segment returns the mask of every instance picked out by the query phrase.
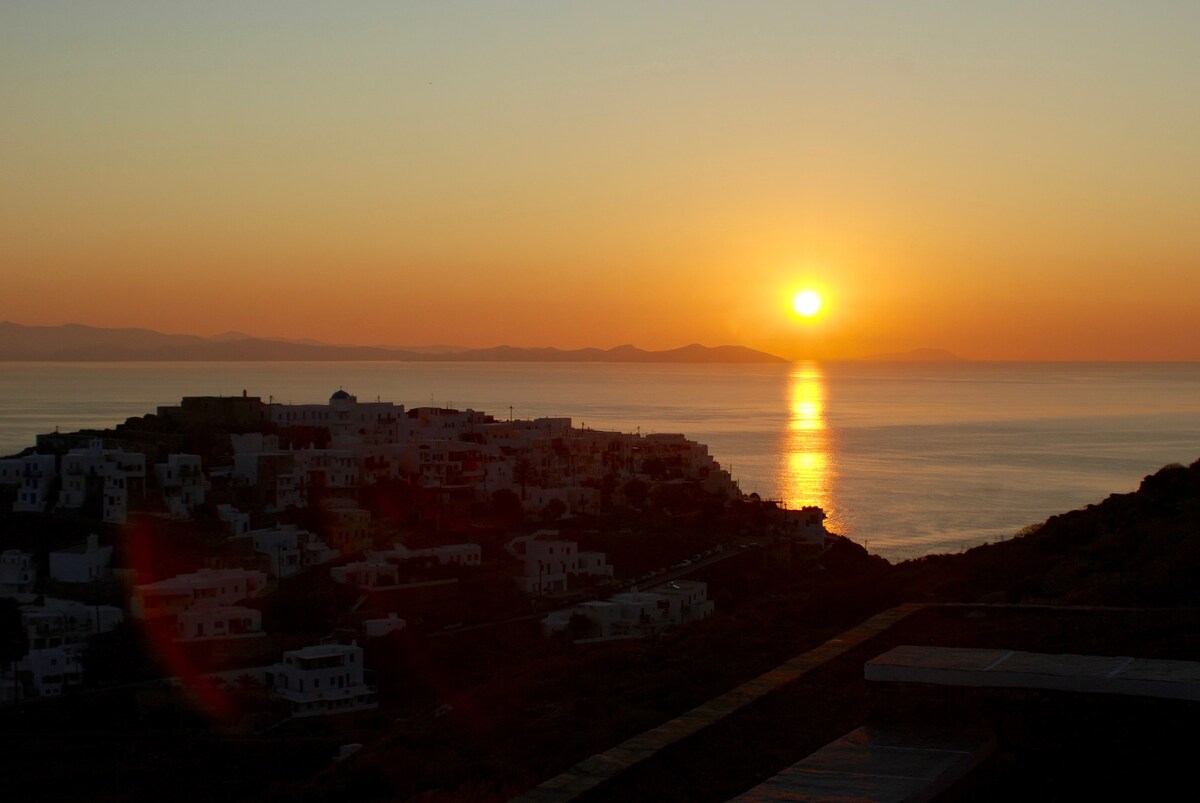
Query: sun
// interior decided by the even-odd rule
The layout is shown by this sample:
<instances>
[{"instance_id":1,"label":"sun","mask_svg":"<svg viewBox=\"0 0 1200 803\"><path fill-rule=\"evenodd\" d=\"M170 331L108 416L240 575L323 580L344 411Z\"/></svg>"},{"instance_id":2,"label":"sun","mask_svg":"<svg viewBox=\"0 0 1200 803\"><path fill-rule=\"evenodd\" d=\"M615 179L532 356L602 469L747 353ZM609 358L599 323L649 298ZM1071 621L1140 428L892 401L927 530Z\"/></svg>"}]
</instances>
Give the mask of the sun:
<instances>
[{"instance_id":1,"label":"sun","mask_svg":"<svg viewBox=\"0 0 1200 803\"><path fill-rule=\"evenodd\" d=\"M822 304L820 296L815 292L811 290L804 290L797 293L792 300L792 307L796 314L802 317L812 317L820 311Z\"/></svg>"}]
</instances>

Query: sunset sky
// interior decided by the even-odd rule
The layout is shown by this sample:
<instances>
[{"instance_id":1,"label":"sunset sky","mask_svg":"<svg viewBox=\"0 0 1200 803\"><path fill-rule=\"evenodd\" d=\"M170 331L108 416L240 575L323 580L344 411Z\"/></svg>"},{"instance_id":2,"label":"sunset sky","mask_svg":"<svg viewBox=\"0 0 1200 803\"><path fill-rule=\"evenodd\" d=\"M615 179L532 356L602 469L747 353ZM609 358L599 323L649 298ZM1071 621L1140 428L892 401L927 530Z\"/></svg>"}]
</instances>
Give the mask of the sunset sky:
<instances>
[{"instance_id":1,"label":"sunset sky","mask_svg":"<svg viewBox=\"0 0 1200 803\"><path fill-rule=\"evenodd\" d=\"M747 345L790 357L848 357L934 346L979 359L1200 359L1200 2L600 2L53 2L4 0L0 16L0 319L39 325L73 322L209 335L227 331L348 343L672 348L690 343ZM821 294L822 310L808 319L792 312L792 296L804 288Z\"/></svg>"}]
</instances>

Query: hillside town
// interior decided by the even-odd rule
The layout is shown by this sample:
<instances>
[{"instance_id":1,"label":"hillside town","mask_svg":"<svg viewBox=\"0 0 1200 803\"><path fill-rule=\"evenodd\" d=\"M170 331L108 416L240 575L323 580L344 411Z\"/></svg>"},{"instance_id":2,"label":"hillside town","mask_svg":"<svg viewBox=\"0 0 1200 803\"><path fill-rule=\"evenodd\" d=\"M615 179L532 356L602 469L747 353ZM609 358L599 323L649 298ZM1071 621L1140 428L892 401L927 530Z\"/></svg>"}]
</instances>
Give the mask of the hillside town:
<instances>
[{"instance_id":1,"label":"hillside town","mask_svg":"<svg viewBox=\"0 0 1200 803\"><path fill-rule=\"evenodd\" d=\"M743 495L731 475L699 444L679 434L631 434L576 427L569 418L501 419L476 411L361 401L341 388L324 404L292 405L252 396L191 397L103 432L49 433L21 455L0 460L0 523L0 586L5 644L0 700L9 704L60 696L108 681L144 679L154 671L122 675L107 658L134 639L147 643L158 673L185 687L252 690L269 699L273 719L373 710L382 678L365 659L363 645L411 633L434 636L525 620L546 638L581 642L648 638L714 613L706 582L690 575L760 544L749 537L769 538L789 549L820 549L827 538L820 509L789 510ZM689 533L685 538L657 538L657 530Z\"/></svg>"}]
</instances>

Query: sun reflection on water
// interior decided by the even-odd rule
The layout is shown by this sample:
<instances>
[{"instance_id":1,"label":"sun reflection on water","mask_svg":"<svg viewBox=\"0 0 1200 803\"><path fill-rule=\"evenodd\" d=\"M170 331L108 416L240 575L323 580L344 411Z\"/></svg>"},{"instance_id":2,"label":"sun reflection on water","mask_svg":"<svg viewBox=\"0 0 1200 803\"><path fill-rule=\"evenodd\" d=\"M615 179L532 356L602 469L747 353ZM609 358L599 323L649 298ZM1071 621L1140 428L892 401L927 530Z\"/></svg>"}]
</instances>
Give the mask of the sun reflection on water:
<instances>
[{"instance_id":1,"label":"sun reflection on water","mask_svg":"<svg viewBox=\"0 0 1200 803\"><path fill-rule=\"evenodd\" d=\"M835 511L833 507L833 488L836 475L832 453L832 440L825 414L825 377L818 363L810 361L795 364L789 378L789 413L777 484L781 490L783 502L790 508L799 508L806 505L817 505L824 509L828 517L826 524L831 531L837 531Z\"/></svg>"}]
</instances>

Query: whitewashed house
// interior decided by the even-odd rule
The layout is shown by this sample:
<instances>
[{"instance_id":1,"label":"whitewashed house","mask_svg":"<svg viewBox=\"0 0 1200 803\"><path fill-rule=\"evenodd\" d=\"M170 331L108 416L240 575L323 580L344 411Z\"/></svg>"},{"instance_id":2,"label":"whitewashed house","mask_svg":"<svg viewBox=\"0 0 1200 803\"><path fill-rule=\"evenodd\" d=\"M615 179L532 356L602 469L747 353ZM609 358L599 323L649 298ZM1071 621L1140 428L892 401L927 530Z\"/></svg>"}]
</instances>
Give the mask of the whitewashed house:
<instances>
[{"instance_id":1,"label":"whitewashed house","mask_svg":"<svg viewBox=\"0 0 1200 803\"><path fill-rule=\"evenodd\" d=\"M9 549L0 554L0 596L14 596L32 594L37 578L37 572L33 554L14 549Z\"/></svg>"},{"instance_id":2,"label":"whitewashed house","mask_svg":"<svg viewBox=\"0 0 1200 803\"><path fill-rule=\"evenodd\" d=\"M231 605L256 595L265 586L267 577L263 572L241 569L201 569L194 573L180 575L157 582L135 586L130 603L131 613L138 618L148 619L160 616L175 616L198 603L209 601L222 605Z\"/></svg>"},{"instance_id":3,"label":"whitewashed house","mask_svg":"<svg viewBox=\"0 0 1200 803\"><path fill-rule=\"evenodd\" d=\"M370 559L335 567L330 570L332 578L335 582L352 585L361 589L373 589L393 587L399 584L399 567L394 563L377 559Z\"/></svg>"},{"instance_id":4,"label":"whitewashed house","mask_svg":"<svg viewBox=\"0 0 1200 803\"><path fill-rule=\"evenodd\" d=\"M601 577L612 576L614 568L607 563L605 553L591 552L579 552L577 543L555 539L556 531L539 531L530 536L522 536L510 541L506 548L522 561L522 573L516 576L516 583L521 591L528 594L541 594L566 590L571 575L585 575Z\"/></svg>"},{"instance_id":5,"label":"whitewashed house","mask_svg":"<svg viewBox=\"0 0 1200 803\"><path fill-rule=\"evenodd\" d=\"M44 649L81 643L98 634L110 631L124 620L124 613L120 607L85 603L78 601L44 597L39 604L28 603L20 607L21 620L30 649Z\"/></svg>"},{"instance_id":6,"label":"whitewashed house","mask_svg":"<svg viewBox=\"0 0 1200 803\"><path fill-rule=\"evenodd\" d=\"M715 607L715 603L707 598L707 583L700 581L679 579L657 587L656 592L668 598L670 606L667 615L671 623L684 623L701 620L710 617Z\"/></svg>"},{"instance_id":7,"label":"whitewashed house","mask_svg":"<svg viewBox=\"0 0 1200 803\"><path fill-rule=\"evenodd\" d=\"M368 619L364 621L364 629L365 633L368 638L378 638L403 629L406 627L406 620L399 617L396 613L392 612L385 618L380 618Z\"/></svg>"},{"instance_id":8,"label":"whitewashed house","mask_svg":"<svg viewBox=\"0 0 1200 803\"><path fill-rule=\"evenodd\" d=\"M20 458L8 458L0 459L0 486L18 486L22 483L21 470L22 462Z\"/></svg>"},{"instance_id":9,"label":"whitewashed house","mask_svg":"<svg viewBox=\"0 0 1200 803\"><path fill-rule=\"evenodd\" d=\"M330 432L331 444L338 449L366 445L387 445L400 443L407 431L404 406L388 402L359 402L357 397L340 388L331 395L328 404L318 405L268 404L268 415L271 421L281 427L307 426L325 428Z\"/></svg>"},{"instance_id":10,"label":"whitewashed house","mask_svg":"<svg viewBox=\"0 0 1200 803\"><path fill-rule=\"evenodd\" d=\"M202 468L200 456L191 454L170 454L166 463L155 464L155 472L170 515L176 518L189 518L194 507L204 502L206 493L207 485Z\"/></svg>"},{"instance_id":11,"label":"whitewashed house","mask_svg":"<svg viewBox=\"0 0 1200 803\"><path fill-rule=\"evenodd\" d=\"M372 709L377 707L374 687L366 685L363 663L363 650L355 644L322 644L285 652L282 661L271 667L270 674L274 694L291 706L293 716L299 717L340 713Z\"/></svg>"},{"instance_id":12,"label":"whitewashed house","mask_svg":"<svg viewBox=\"0 0 1200 803\"><path fill-rule=\"evenodd\" d=\"M179 613L176 622L176 640L183 641L212 640L263 636L260 611L240 606L231 606L210 602L205 602L194 605Z\"/></svg>"},{"instance_id":13,"label":"whitewashed house","mask_svg":"<svg viewBox=\"0 0 1200 803\"><path fill-rule=\"evenodd\" d=\"M81 650L77 647L68 646L32 650L16 663L16 679L27 695L44 697L60 696L66 690L79 687L83 679L83 668L80 658Z\"/></svg>"},{"instance_id":14,"label":"whitewashed house","mask_svg":"<svg viewBox=\"0 0 1200 803\"><path fill-rule=\"evenodd\" d=\"M52 580L68 583L88 583L108 577L111 573L113 549L112 545L100 546L98 536L94 533L89 535L84 543L64 550L50 552L49 557L49 573Z\"/></svg>"},{"instance_id":15,"label":"whitewashed house","mask_svg":"<svg viewBox=\"0 0 1200 803\"><path fill-rule=\"evenodd\" d=\"M329 545L344 555L351 555L368 549L372 544L372 535L373 531L370 511L358 507L346 500L330 500L326 509L329 515L327 535Z\"/></svg>"},{"instance_id":16,"label":"whitewashed house","mask_svg":"<svg viewBox=\"0 0 1200 803\"><path fill-rule=\"evenodd\" d=\"M276 512L292 508L302 508L308 505L305 473L298 467L295 452L280 450L278 435L258 433L230 434L231 445L234 451L233 480L240 485L257 489L267 512Z\"/></svg>"},{"instance_id":17,"label":"whitewashed house","mask_svg":"<svg viewBox=\"0 0 1200 803\"><path fill-rule=\"evenodd\" d=\"M453 565L471 567L481 565L482 555L482 548L479 544L463 543L416 549L410 549L402 544L394 544L392 550L377 550L368 552L369 557L375 559L400 561L424 558L435 558L440 565Z\"/></svg>"},{"instance_id":18,"label":"whitewashed house","mask_svg":"<svg viewBox=\"0 0 1200 803\"><path fill-rule=\"evenodd\" d=\"M93 439L87 448L72 449L62 458L62 484L58 501L59 508L76 509L82 507L92 489L88 485L96 483L102 496L102 518L107 523L124 524L127 518L128 500L131 481L145 479L145 455L137 452L126 452L120 449L104 449L103 439Z\"/></svg>"},{"instance_id":19,"label":"whitewashed house","mask_svg":"<svg viewBox=\"0 0 1200 803\"><path fill-rule=\"evenodd\" d=\"M219 504L217 508L218 519L223 522L229 527L231 535L235 537L247 534L250 530L250 515L241 511L229 504Z\"/></svg>"},{"instance_id":20,"label":"whitewashed house","mask_svg":"<svg viewBox=\"0 0 1200 803\"><path fill-rule=\"evenodd\" d=\"M290 576L305 568L328 562L340 557L340 552L330 547L315 534L299 528L294 523L274 527L251 530L244 536L251 539L255 551L268 556L270 574L278 578Z\"/></svg>"},{"instance_id":21,"label":"whitewashed house","mask_svg":"<svg viewBox=\"0 0 1200 803\"><path fill-rule=\"evenodd\" d=\"M799 509L784 509L779 511L780 521L773 524L773 529L778 533L818 546L823 544L828 533L823 523L826 517L824 512L820 507L812 506L807 506Z\"/></svg>"},{"instance_id":22,"label":"whitewashed house","mask_svg":"<svg viewBox=\"0 0 1200 803\"><path fill-rule=\"evenodd\" d=\"M628 592L616 594L606 601L589 601L566 610L553 612L542 621L543 633L548 636L569 630L573 617L584 617L588 627L579 635L586 639L638 638L654 634L670 626L704 619L712 614L714 605L707 597L707 586L704 582L680 580L670 583L658 592Z\"/></svg>"},{"instance_id":23,"label":"whitewashed house","mask_svg":"<svg viewBox=\"0 0 1200 803\"><path fill-rule=\"evenodd\" d=\"M49 454L31 454L23 457L11 458L0 461L0 484L17 486L17 496L13 504L12 512L44 512L48 502L49 490L54 479L57 475L55 455Z\"/></svg>"}]
</instances>

